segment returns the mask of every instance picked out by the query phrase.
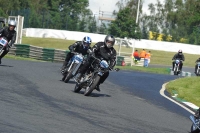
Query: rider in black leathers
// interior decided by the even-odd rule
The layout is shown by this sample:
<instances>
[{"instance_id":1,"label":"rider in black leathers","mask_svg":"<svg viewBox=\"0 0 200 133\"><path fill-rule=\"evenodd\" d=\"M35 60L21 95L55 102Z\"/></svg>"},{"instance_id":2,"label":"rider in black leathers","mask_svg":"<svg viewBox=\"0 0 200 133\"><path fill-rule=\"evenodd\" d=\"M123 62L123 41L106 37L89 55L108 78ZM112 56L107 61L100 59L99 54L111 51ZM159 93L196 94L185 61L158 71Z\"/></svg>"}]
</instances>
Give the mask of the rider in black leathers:
<instances>
[{"instance_id":1,"label":"rider in black leathers","mask_svg":"<svg viewBox=\"0 0 200 133\"><path fill-rule=\"evenodd\" d=\"M4 28L0 29L0 35L1 33L0 37L4 37L8 40L9 44L7 46L4 50L4 51L0 57L0 63L1 65L1 60L9 51L9 47L10 49L15 42L16 38L16 31L14 30L16 26L16 22L14 20L10 20L12 21L9 21L8 26L9 24L8 28L6 25Z\"/></svg>"},{"instance_id":2,"label":"rider in black leathers","mask_svg":"<svg viewBox=\"0 0 200 133\"><path fill-rule=\"evenodd\" d=\"M89 54L87 52L87 50L91 48L90 46L92 42L91 38L87 36L86 35L83 39L83 41L78 41L71 45L69 47L70 52L67 54L65 60L61 69L61 73L62 73L64 72L67 65L69 61L73 56L74 54L72 52L82 53L80 54L85 55Z\"/></svg>"},{"instance_id":3,"label":"rider in black leathers","mask_svg":"<svg viewBox=\"0 0 200 133\"><path fill-rule=\"evenodd\" d=\"M112 70L113 69L116 63L116 51L113 47L114 43L115 43L115 39L114 36L110 35L107 35L104 41L105 42L99 42L95 44L92 48L92 53L95 57L100 58L102 58L108 62L109 62L109 66ZM91 58L89 58L87 62L82 66L81 66L80 71L81 75L80 73L79 80L85 72L86 72L93 60L92 56ZM101 78L99 83L96 88L97 91L100 91L99 85L103 83L109 75L109 71L107 71Z\"/></svg>"},{"instance_id":4,"label":"rider in black leathers","mask_svg":"<svg viewBox=\"0 0 200 133\"><path fill-rule=\"evenodd\" d=\"M182 61L186 60L185 59L184 54L183 56L182 50L179 50L177 54L175 54L173 58L171 59L175 61L172 62L173 68L172 70L174 70L175 62L176 59L179 59L180 61L180 71L182 71L182 67L183 65Z\"/></svg>"}]
</instances>

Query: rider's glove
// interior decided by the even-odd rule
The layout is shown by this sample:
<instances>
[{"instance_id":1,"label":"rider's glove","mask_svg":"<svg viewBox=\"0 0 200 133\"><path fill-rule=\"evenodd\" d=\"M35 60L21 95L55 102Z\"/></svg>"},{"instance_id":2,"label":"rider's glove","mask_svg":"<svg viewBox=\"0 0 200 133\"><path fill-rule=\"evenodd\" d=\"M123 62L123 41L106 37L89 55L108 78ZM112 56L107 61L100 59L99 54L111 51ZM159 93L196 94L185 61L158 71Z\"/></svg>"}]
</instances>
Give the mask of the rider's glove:
<instances>
[{"instance_id":1,"label":"rider's glove","mask_svg":"<svg viewBox=\"0 0 200 133\"><path fill-rule=\"evenodd\" d=\"M90 49L88 49L87 52L88 54L92 54L94 52Z\"/></svg>"}]
</instances>

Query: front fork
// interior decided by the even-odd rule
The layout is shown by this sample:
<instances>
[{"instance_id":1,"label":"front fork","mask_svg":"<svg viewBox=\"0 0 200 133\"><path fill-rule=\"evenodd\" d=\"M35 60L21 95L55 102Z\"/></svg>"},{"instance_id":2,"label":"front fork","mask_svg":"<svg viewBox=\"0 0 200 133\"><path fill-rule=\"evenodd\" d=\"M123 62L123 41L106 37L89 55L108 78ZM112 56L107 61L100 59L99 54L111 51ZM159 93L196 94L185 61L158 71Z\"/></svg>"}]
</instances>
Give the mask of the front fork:
<instances>
[{"instance_id":1,"label":"front fork","mask_svg":"<svg viewBox=\"0 0 200 133\"><path fill-rule=\"evenodd\" d=\"M95 73L89 85L87 86L89 87L93 84L94 80L96 77L97 76L98 76L102 77L104 73L102 72L97 72L99 73Z\"/></svg>"},{"instance_id":2,"label":"front fork","mask_svg":"<svg viewBox=\"0 0 200 133\"><path fill-rule=\"evenodd\" d=\"M3 46L0 50L0 54L1 56L4 51L4 48Z\"/></svg>"},{"instance_id":3,"label":"front fork","mask_svg":"<svg viewBox=\"0 0 200 133\"><path fill-rule=\"evenodd\" d=\"M82 63L80 63L82 62L78 63L74 70L72 74L73 76L76 75L76 74Z\"/></svg>"}]
</instances>

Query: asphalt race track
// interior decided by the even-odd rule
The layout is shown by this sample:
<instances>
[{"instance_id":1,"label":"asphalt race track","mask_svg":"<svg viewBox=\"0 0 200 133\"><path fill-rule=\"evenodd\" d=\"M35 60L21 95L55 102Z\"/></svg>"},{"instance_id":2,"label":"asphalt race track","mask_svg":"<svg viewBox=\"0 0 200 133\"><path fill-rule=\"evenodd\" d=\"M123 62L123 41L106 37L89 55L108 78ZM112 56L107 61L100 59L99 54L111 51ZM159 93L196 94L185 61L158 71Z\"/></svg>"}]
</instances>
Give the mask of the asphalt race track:
<instances>
[{"instance_id":1,"label":"asphalt race track","mask_svg":"<svg viewBox=\"0 0 200 133\"><path fill-rule=\"evenodd\" d=\"M60 63L40 62L22 61L16 60L4 59L2 65L0 65L0 133L80 133L78 132L87 133L188 133L192 124L189 119L190 113L164 98L159 94L162 84L177 77L173 76L126 71L111 72L108 80L101 86L101 92L94 91L91 97L86 97L80 93L74 93L73 90L75 85L72 80L67 84L60 81L62 75L59 73Z\"/></svg>"}]
</instances>

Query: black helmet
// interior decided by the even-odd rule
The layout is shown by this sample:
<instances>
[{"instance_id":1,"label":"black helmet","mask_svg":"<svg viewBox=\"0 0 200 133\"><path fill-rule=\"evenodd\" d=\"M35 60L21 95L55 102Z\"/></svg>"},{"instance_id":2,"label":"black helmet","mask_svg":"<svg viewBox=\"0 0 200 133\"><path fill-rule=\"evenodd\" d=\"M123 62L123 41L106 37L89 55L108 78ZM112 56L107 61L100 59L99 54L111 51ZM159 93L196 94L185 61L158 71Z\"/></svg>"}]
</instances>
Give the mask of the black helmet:
<instances>
[{"instance_id":1,"label":"black helmet","mask_svg":"<svg viewBox=\"0 0 200 133\"><path fill-rule=\"evenodd\" d=\"M108 48L112 48L113 47L115 43L115 39L113 35L107 35L105 38L104 42L107 47Z\"/></svg>"}]
</instances>

